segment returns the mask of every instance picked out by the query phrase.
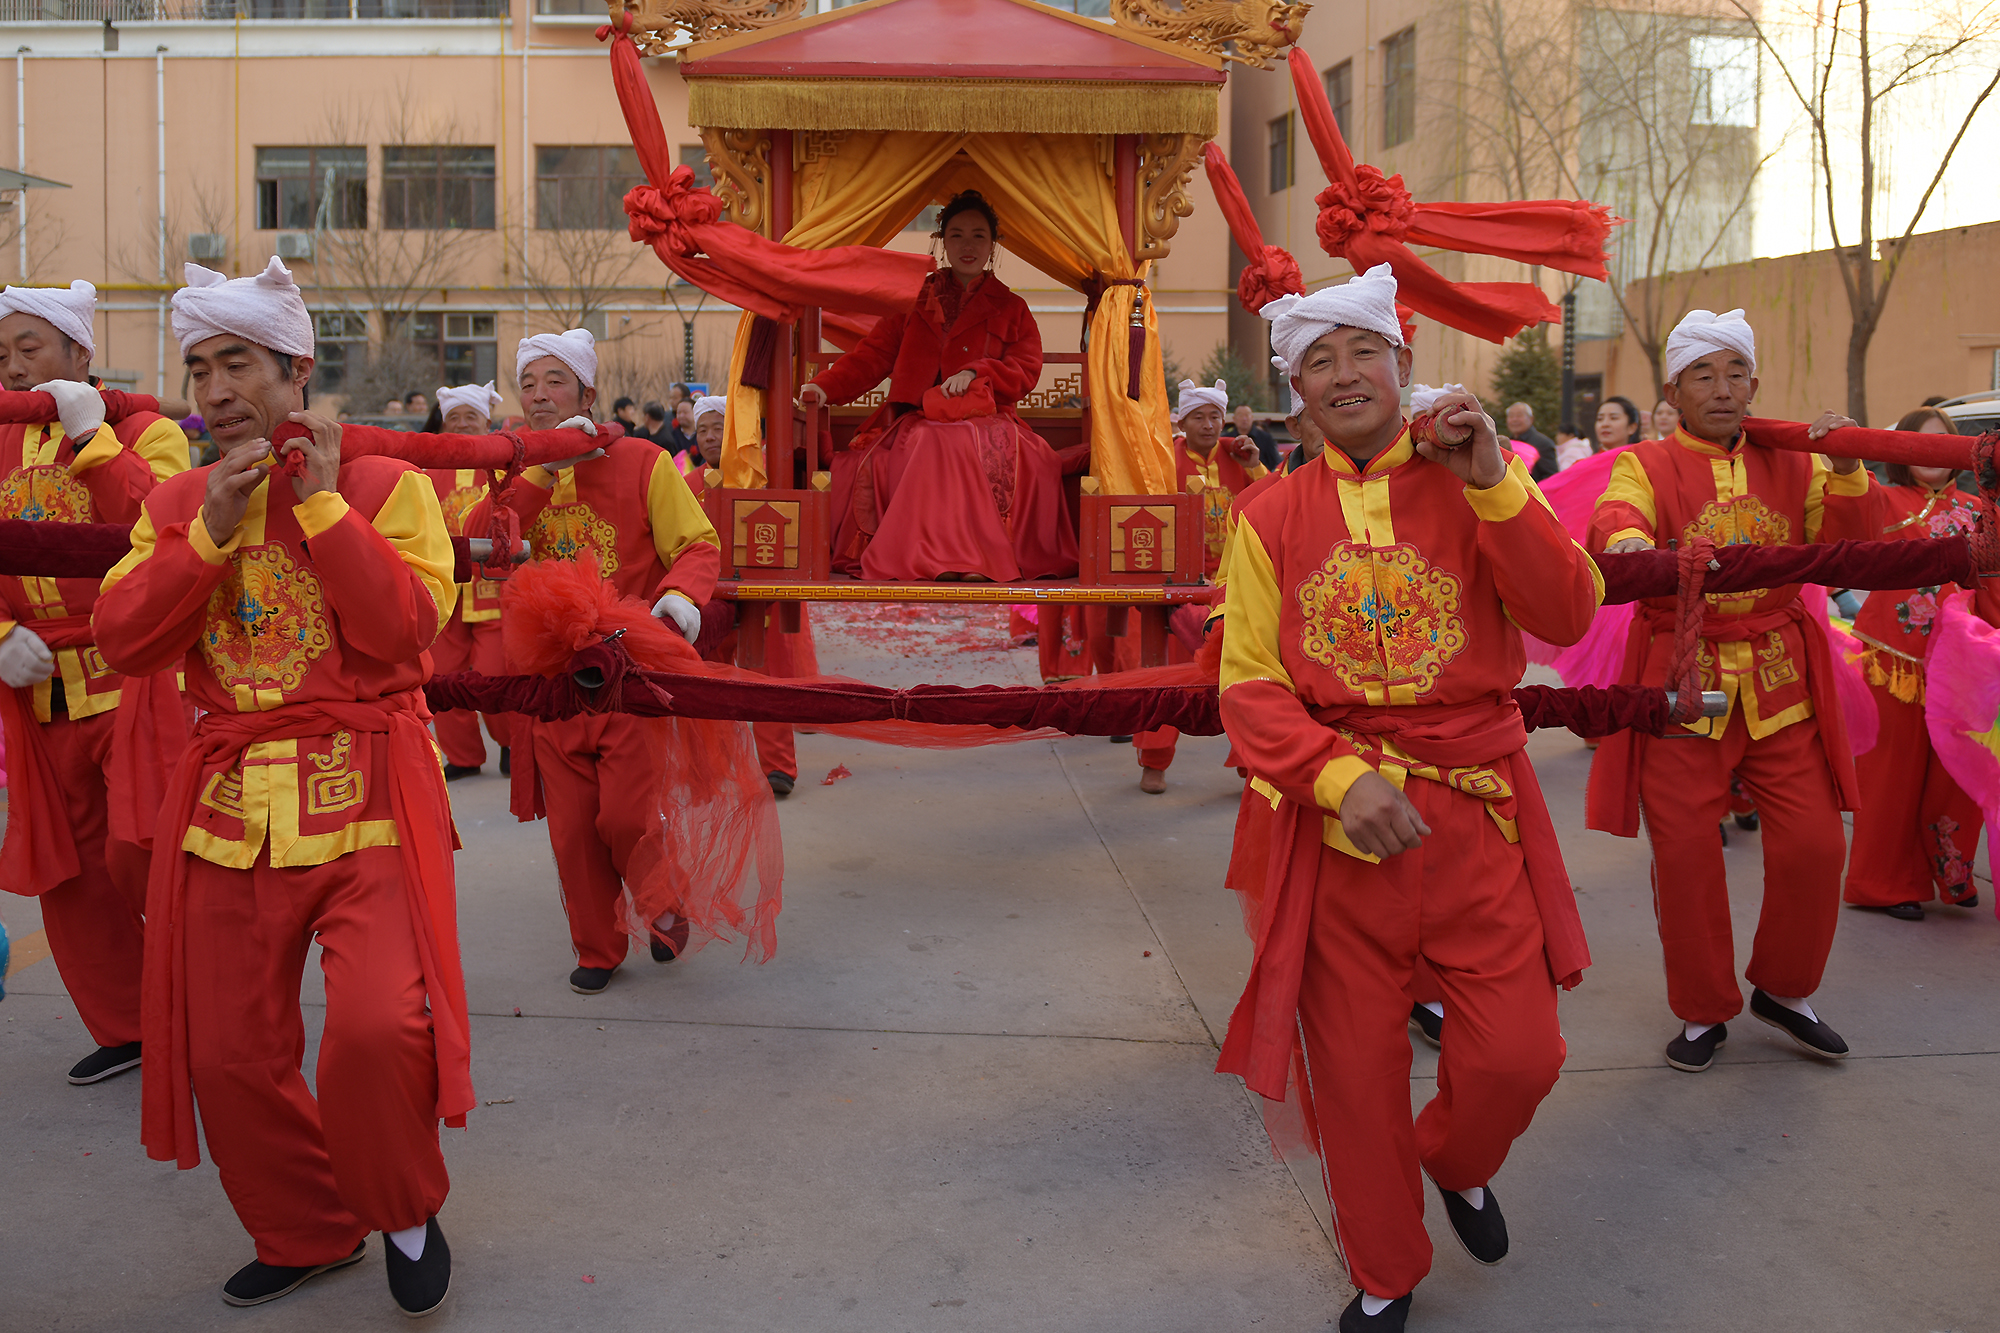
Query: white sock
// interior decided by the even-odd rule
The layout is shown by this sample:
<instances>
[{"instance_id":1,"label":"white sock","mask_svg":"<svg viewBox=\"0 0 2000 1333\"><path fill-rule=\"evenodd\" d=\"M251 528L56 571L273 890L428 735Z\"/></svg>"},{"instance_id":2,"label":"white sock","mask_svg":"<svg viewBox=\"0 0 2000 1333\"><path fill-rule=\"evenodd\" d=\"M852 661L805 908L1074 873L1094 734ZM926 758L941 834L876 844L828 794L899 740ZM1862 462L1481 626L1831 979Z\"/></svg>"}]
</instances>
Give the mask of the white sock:
<instances>
[{"instance_id":1,"label":"white sock","mask_svg":"<svg viewBox=\"0 0 2000 1333\"><path fill-rule=\"evenodd\" d=\"M1482 1210L1485 1199L1485 1192L1484 1187L1475 1187L1462 1191L1457 1191L1472 1207L1476 1211Z\"/></svg>"},{"instance_id":2,"label":"white sock","mask_svg":"<svg viewBox=\"0 0 2000 1333\"><path fill-rule=\"evenodd\" d=\"M1806 998L1795 998L1772 995L1766 993L1775 1003L1800 1014L1815 1022L1819 1021L1816 1014Z\"/></svg>"},{"instance_id":3,"label":"white sock","mask_svg":"<svg viewBox=\"0 0 2000 1333\"><path fill-rule=\"evenodd\" d=\"M1364 1292L1360 1293L1362 1313L1370 1317L1376 1316L1393 1303L1393 1299L1380 1297Z\"/></svg>"},{"instance_id":4,"label":"white sock","mask_svg":"<svg viewBox=\"0 0 2000 1333\"><path fill-rule=\"evenodd\" d=\"M1690 1021L1684 1023L1684 1034L1687 1040L1692 1041L1697 1040L1705 1033L1717 1025L1704 1023L1697 1023Z\"/></svg>"},{"instance_id":5,"label":"white sock","mask_svg":"<svg viewBox=\"0 0 2000 1333\"><path fill-rule=\"evenodd\" d=\"M1422 1002L1422 1007L1428 1010L1435 1016L1441 1019L1444 1015L1444 1008L1441 1002Z\"/></svg>"},{"instance_id":6,"label":"white sock","mask_svg":"<svg viewBox=\"0 0 2000 1333\"><path fill-rule=\"evenodd\" d=\"M428 1223L385 1234L410 1261L420 1260L425 1247Z\"/></svg>"}]
</instances>

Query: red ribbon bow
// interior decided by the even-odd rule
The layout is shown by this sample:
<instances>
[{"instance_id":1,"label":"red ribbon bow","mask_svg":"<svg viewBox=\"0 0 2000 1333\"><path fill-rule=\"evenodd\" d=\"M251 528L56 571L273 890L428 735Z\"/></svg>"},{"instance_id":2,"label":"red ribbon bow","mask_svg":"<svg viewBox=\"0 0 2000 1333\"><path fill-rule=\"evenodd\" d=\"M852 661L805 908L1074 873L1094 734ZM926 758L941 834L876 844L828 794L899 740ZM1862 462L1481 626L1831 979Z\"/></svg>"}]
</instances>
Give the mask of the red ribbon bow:
<instances>
[{"instance_id":1,"label":"red ribbon bow","mask_svg":"<svg viewBox=\"0 0 2000 1333\"><path fill-rule=\"evenodd\" d=\"M658 248L663 244L680 257L693 257L702 251L690 227L719 222L723 212L723 202L709 190L695 186L693 168L681 164L670 173L663 188L645 182L628 191L623 204L628 215L630 239Z\"/></svg>"}]
</instances>

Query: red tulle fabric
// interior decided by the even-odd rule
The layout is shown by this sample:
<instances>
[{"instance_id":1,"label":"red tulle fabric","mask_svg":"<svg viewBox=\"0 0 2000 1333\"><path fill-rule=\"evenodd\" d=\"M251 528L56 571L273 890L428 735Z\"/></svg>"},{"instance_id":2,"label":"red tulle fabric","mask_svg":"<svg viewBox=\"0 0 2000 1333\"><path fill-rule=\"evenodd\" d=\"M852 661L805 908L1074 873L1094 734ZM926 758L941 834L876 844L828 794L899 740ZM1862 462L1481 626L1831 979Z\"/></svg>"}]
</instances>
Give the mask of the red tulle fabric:
<instances>
[{"instance_id":1,"label":"red tulle fabric","mask_svg":"<svg viewBox=\"0 0 2000 1333\"><path fill-rule=\"evenodd\" d=\"M927 256L858 245L808 251L765 238L745 228L721 221L722 202L709 191L695 186L692 169L675 163L652 92L634 46L624 35L630 28L629 15L622 12L614 23L598 29L599 40L609 40L614 89L647 182L629 191L625 201L632 239L649 245L669 269L710 294L782 324L795 321L806 307L821 306L848 313L887 315L908 311L933 266Z\"/></svg>"},{"instance_id":2,"label":"red tulle fabric","mask_svg":"<svg viewBox=\"0 0 2000 1333\"><path fill-rule=\"evenodd\" d=\"M1607 280L1604 247L1615 221L1605 207L1578 200L1427 204L1415 202L1399 176L1389 177L1370 165L1357 165L1335 119L1319 73L1306 53L1294 46L1289 59L1301 117L1330 184L1316 199L1322 211L1315 231L1324 250L1361 272L1381 262L1392 266L1401 298L1417 311L1450 326L1499 343L1532 324L1560 320L1560 311L1539 287L1525 283L1453 283L1417 257L1411 246L1430 246L1509 259Z\"/></svg>"},{"instance_id":3,"label":"red tulle fabric","mask_svg":"<svg viewBox=\"0 0 2000 1333\"><path fill-rule=\"evenodd\" d=\"M520 711L544 717L563 692L585 712L622 711L658 718L645 732L663 779L659 791L627 793L627 799L653 803L662 835L639 844L626 871L621 925L642 942L653 924L670 911L689 920L691 950L715 939L742 939L746 958L767 959L776 951L776 922L782 905L783 848L773 794L757 762L750 729L740 722L665 714L672 697L643 672L699 670L703 665L691 645L653 616L645 603L617 594L591 560L534 562L522 567L503 594L503 637L510 660L527 668L542 685L542 695ZM526 819L542 813L531 745L513 747L515 814Z\"/></svg>"}]
</instances>

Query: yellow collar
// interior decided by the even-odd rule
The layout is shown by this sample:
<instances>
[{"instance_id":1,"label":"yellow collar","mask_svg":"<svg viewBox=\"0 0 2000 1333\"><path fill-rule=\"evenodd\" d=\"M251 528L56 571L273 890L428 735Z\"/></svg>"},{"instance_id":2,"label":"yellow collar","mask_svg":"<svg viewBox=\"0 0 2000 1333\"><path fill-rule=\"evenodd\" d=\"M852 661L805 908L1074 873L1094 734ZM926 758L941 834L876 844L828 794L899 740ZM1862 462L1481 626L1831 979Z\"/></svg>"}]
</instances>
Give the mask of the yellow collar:
<instances>
[{"instance_id":1,"label":"yellow collar","mask_svg":"<svg viewBox=\"0 0 2000 1333\"><path fill-rule=\"evenodd\" d=\"M1677 425L1674 434L1674 442L1695 453L1705 456L1724 457L1733 455L1746 438L1740 430L1728 447L1717 445L1709 441L1693 436Z\"/></svg>"},{"instance_id":2,"label":"yellow collar","mask_svg":"<svg viewBox=\"0 0 2000 1333\"><path fill-rule=\"evenodd\" d=\"M1384 474L1409 460L1415 454L1406 420L1395 442L1388 448L1373 456L1362 470L1357 472L1352 459L1337 445L1330 441L1322 448L1320 457L1335 475L1347 479L1358 479Z\"/></svg>"}]
</instances>

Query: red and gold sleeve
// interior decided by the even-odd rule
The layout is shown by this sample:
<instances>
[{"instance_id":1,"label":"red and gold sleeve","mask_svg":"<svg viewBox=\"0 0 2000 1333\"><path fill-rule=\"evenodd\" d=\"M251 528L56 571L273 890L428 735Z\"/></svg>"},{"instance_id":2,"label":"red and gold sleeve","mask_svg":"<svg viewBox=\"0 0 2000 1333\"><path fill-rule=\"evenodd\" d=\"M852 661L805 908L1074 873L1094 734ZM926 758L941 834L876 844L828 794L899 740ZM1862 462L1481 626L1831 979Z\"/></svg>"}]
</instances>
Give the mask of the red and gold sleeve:
<instances>
[{"instance_id":1,"label":"red and gold sleeve","mask_svg":"<svg viewBox=\"0 0 2000 1333\"><path fill-rule=\"evenodd\" d=\"M1568 533L1520 460L1513 459L1499 484L1483 490L1468 487L1463 494L1479 521L1477 540L1481 555L1492 568L1506 614L1518 627L1554 645L1571 645L1583 637L1601 604L1604 588L1599 567Z\"/></svg>"},{"instance_id":2,"label":"red and gold sleeve","mask_svg":"<svg viewBox=\"0 0 2000 1333\"><path fill-rule=\"evenodd\" d=\"M1656 499L1651 479L1636 451L1627 451L1616 459L1604 493L1597 503L1589 533L1592 546L1597 549L1605 549L1627 538L1638 537L1657 547L1658 541Z\"/></svg>"},{"instance_id":3,"label":"red and gold sleeve","mask_svg":"<svg viewBox=\"0 0 2000 1333\"><path fill-rule=\"evenodd\" d=\"M404 471L373 515L367 518L336 491L319 492L293 507L326 596L340 619L342 636L365 654L380 661L398 663L414 659L432 644L456 603L457 589L452 580L454 560L450 537L432 485L420 470Z\"/></svg>"},{"instance_id":4,"label":"red and gold sleeve","mask_svg":"<svg viewBox=\"0 0 2000 1333\"><path fill-rule=\"evenodd\" d=\"M1220 666L1220 709L1226 732L1248 768L1290 798L1337 813L1350 785L1374 769L1334 730L1314 721L1296 694L1294 683L1283 663L1279 636L1281 596L1270 556L1248 518L1239 519L1227 572L1229 608Z\"/></svg>"},{"instance_id":5,"label":"red and gold sleeve","mask_svg":"<svg viewBox=\"0 0 2000 1333\"><path fill-rule=\"evenodd\" d=\"M720 570L719 540L712 525L669 455L662 452L654 462L647 489L646 506L655 549L668 572L652 595L656 599L671 591L680 593L699 607L711 599Z\"/></svg>"},{"instance_id":6,"label":"red and gold sleeve","mask_svg":"<svg viewBox=\"0 0 2000 1333\"><path fill-rule=\"evenodd\" d=\"M190 448L184 433L175 422L162 418L149 422L137 439L127 445L108 424L100 427L69 465L69 472L89 490L98 522L130 524L138 519L144 499L156 485L189 468Z\"/></svg>"},{"instance_id":7,"label":"red and gold sleeve","mask_svg":"<svg viewBox=\"0 0 2000 1333\"><path fill-rule=\"evenodd\" d=\"M1806 541L1813 542L1878 539L1882 525L1871 472L1866 466L1859 466L1846 475L1834 472L1819 455L1813 455L1805 509Z\"/></svg>"},{"instance_id":8,"label":"red and gold sleeve","mask_svg":"<svg viewBox=\"0 0 2000 1333\"><path fill-rule=\"evenodd\" d=\"M240 531L223 547L215 546L198 511L192 520L157 525L151 506L146 506L132 527L130 552L106 575L92 611L92 625L97 647L114 670L129 676L150 675L177 665L199 641L211 595L227 574L228 555L240 541Z\"/></svg>"},{"instance_id":9,"label":"red and gold sleeve","mask_svg":"<svg viewBox=\"0 0 2000 1333\"><path fill-rule=\"evenodd\" d=\"M820 387L830 404L844 404L858 397L881 382L892 370L901 345L908 319L907 313L882 317L858 345L810 381Z\"/></svg>"}]
</instances>

